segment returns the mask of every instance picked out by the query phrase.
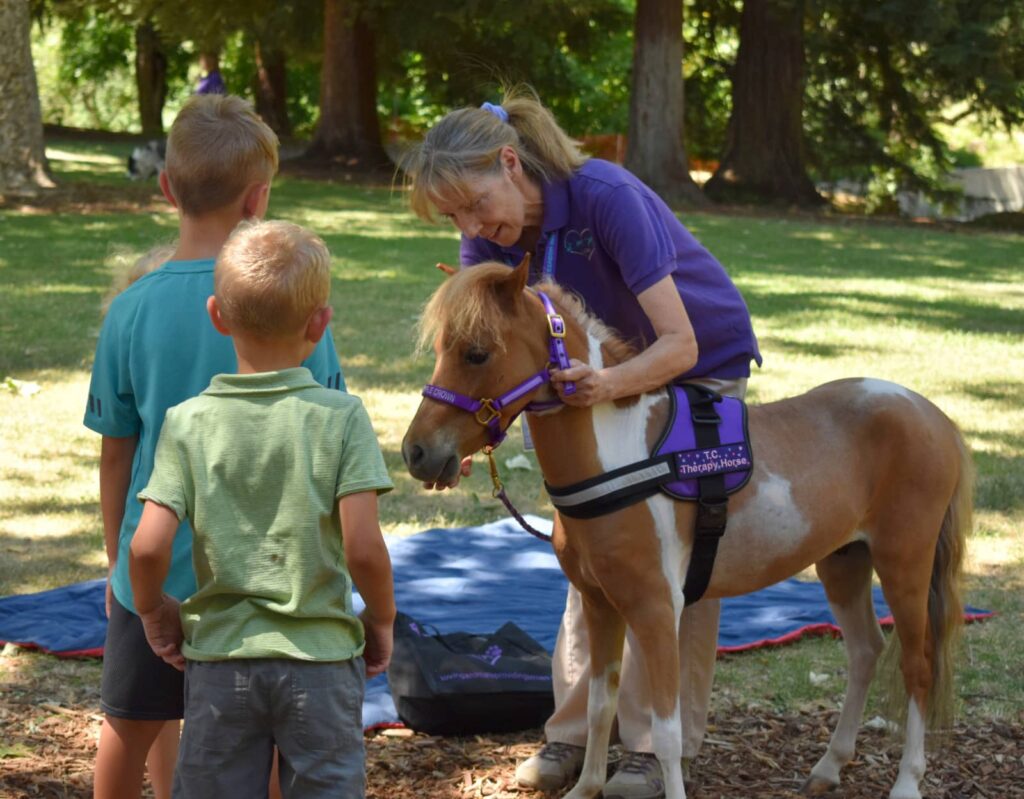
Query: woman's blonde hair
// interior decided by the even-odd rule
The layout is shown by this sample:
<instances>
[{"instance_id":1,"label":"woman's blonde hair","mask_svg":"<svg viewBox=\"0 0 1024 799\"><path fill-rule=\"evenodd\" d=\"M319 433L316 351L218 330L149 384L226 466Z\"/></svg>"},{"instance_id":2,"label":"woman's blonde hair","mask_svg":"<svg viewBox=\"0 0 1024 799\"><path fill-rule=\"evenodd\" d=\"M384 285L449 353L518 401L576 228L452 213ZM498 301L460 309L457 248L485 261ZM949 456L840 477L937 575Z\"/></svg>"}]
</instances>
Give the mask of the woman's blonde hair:
<instances>
[{"instance_id":1,"label":"woman's blonde hair","mask_svg":"<svg viewBox=\"0 0 1024 799\"><path fill-rule=\"evenodd\" d=\"M508 145L516 151L527 175L540 184L567 179L587 160L578 143L563 131L550 111L542 105L533 90L523 85L504 88L501 107L508 116L507 122L489 109L467 107L450 112L428 132L423 141L405 154L400 166L404 173L411 208L419 218L434 220L434 198L443 193L465 194L466 178L497 172L500 168L500 150Z\"/></svg>"},{"instance_id":2,"label":"woman's blonde hair","mask_svg":"<svg viewBox=\"0 0 1024 799\"><path fill-rule=\"evenodd\" d=\"M327 304L330 291L330 254L324 242L310 231L297 225L281 221L242 222L220 252L215 266L214 291L222 317L230 325L248 333L263 337L290 335L303 328L313 313Z\"/></svg>"}]
</instances>

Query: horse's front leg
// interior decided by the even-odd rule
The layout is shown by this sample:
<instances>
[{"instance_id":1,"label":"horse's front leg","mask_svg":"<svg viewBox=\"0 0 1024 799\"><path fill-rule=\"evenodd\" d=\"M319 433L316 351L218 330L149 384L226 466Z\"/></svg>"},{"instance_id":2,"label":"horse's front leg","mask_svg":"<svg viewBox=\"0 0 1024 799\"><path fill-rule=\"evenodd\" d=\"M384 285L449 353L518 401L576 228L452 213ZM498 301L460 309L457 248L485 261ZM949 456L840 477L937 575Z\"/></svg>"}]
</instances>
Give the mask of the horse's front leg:
<instances>
[{"instance_id":1,"label":"horse's front leg","mask_svg":"<svg viewBox=\"0 0 1024 799\"><path fill-rule=\"evenodd\" d=\"M668 590L658 591L649 586L649 594L646 601L623 607L623 614L642 655L651 695L651 726L653 747L662 769L666 799L685 799L685 789L681 767L682 751L682 732L680 698L680 670L678 637L679 621L682 610L681 596L678 603L673 601Z\"/></svg>"},{"instance_id":2,"label":"horse's front leg","mask_svg":"<svg viewBox=\"0 0 1024 799\"><path fill-rule=\"evenodd\" d=\"M589 633L591 666L587 711L588 733L584 761L579 779L564 799L591 799L599 794L606 781L609 740L612 726L616 714L621 663L625 632L625 624L620 614L614 609L600 590L593 587L580 589L584 618Z\"/></svg>"}]
</instances>

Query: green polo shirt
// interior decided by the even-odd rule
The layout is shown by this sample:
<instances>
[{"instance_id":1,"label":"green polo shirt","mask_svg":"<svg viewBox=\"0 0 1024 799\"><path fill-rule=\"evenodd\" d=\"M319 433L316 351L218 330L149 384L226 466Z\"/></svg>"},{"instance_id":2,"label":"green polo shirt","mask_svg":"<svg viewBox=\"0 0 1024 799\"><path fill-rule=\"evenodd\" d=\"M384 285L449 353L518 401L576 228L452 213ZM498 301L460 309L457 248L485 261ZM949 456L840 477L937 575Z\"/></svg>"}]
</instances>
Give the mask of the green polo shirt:
<instances>
[{"instance_id":1,"label":"green polo shirt","mask_svg":"<svg viewBox=\"0 0 1024 799\"><path fill-rule=\"evenodd\" d=\"M321 661L345 660L363 652L363 628L352 610L351 582L343 552L338 500L347 494L372 490L381 493L392 488L368 415L358 397L321 387L306 368L247 375L217 375L202 394L170 409L166 415L149 484L138 496L171 508L180 519L189 518L194 529L193 554L198 590L182 604L185 657L194 660L277 657Z\"/></svg>"}]
</instances>

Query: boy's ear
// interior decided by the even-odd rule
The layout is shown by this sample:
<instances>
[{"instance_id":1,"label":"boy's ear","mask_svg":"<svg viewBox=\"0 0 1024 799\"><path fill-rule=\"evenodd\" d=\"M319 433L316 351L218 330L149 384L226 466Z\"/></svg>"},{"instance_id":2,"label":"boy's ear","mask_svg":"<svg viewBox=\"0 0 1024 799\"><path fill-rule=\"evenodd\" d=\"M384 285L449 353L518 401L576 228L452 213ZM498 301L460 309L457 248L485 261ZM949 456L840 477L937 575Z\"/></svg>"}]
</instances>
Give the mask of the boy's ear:
<instances>
[{"instance_id":1,"label":"boy's ear","mask_svg":"<svg viewBox=\"0 0 1024 799\"><path fill-rule=\"evenodd\" d=\"M209 316L214 327L221 334L227 336L231 335L230 331L223 319L215 296L211 295L208 299L206 305Z\"/></svg>"},{"instance_id":2,"label":"boy's ear","mask_svg":"<svg viewBox=\"0 0 1024 799\"><path fill-rule=\"evenodd\" d=\"M333 308L329 305L315 311L311 316L307 324L305 336L308 341L315 344L319 343L325 332L328 325L333 317Z\"/></svg>"},{"instance_id":3,"label":"boy's ear","mask_svg":"<svg viewBox=\"0 0 1024 799\"><path fill-rule=\"evenodd\" d=\"M243 219L262 219L266 213L269 202L270 183L268 182L254 184L247 188L244 197L242 209Z\"/></svg>"},{"instance_id":4,"label":"boy's ear","mask_svg":"<svg viewBox=\"0 0 1024 799\"><path fill-rule=\"evenodd\" d=\"M178 204L173 194L166 171L161 171L159 174L159 184L162 192L167 201L174 207L177 208Z\"/></svg>"}]
</instances>

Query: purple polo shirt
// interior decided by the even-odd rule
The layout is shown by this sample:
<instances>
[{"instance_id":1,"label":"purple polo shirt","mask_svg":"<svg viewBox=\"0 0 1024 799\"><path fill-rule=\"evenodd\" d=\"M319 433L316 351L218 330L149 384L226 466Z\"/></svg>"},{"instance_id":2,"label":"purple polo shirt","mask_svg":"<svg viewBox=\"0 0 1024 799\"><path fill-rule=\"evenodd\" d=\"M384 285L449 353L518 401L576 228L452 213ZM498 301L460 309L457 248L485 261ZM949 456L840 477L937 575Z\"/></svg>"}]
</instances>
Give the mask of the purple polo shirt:
<instances>
[{"instance_id":1,"label":"purple polo shirt","mask_svg":"<svg viewBox=\"0 0 1024 799\"><path fill-rule=\"evenodd\" d=\"M606 161L591 158L567 181L542 186L544 209L541 234L531 264L531 284L541 280L548 240L557 235L554 280L582 296L590 311L642 350L656 339L654 329L635 296L668 275L672 275L695 331L699 355L696 365L679 377L740 378L750 376L750 360L762 364L747 305L720 263L693 237L656 193L625 169ZM525 251L517 246L504 248L482 238L468 239L463 235L460 255L463 266L495 260L513 265L520 262Z\"/></svg>"}]
</instances>

